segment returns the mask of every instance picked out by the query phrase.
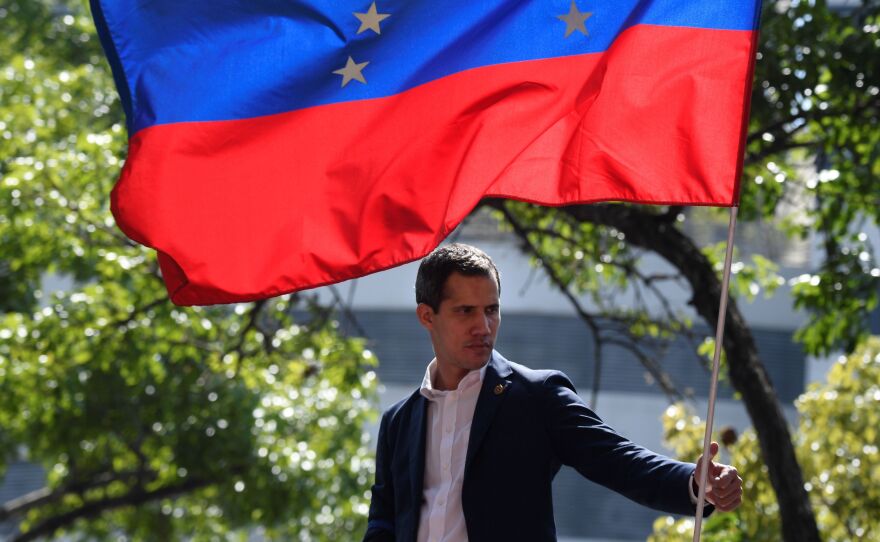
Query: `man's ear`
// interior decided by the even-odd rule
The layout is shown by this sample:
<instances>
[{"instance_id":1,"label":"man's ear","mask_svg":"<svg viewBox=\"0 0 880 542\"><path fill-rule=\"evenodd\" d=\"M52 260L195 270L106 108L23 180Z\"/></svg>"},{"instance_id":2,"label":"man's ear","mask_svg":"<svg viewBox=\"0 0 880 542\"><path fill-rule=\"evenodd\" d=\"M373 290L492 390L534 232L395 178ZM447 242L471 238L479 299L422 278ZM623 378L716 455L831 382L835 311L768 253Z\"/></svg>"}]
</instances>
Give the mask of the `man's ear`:
<instances>
[{"instance_id":1,"label":"man's ear","mask_svg":"<svg viewBox=\"0 0 880 542\"><path fill-rule=\"evenodd\" d=\"M432 329L434 316L435 314L433 309L428 305L424 303L420 303L417 307L416 311L418 320L421 325L430 331Z\"/></svg>"}]
</instances>

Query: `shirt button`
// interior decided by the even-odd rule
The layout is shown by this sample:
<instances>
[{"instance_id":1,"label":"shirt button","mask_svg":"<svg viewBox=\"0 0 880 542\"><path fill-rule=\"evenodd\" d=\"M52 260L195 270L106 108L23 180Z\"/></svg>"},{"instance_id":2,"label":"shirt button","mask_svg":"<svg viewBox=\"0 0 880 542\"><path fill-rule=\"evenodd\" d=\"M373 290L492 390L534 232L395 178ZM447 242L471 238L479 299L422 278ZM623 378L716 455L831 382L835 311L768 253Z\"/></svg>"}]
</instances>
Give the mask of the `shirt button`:
<instances>
[{"instance_id":1,"label":"shirt button","mask_svg":"<svg viewBox=\"0 0 880 542\"><path fill-rule=\"evenodd\" d=\"M449 470L449 464L447 463L448 464L444 464L443 467L444 470Z\"/></svg>"},{"instance_id":2,"label":"shirt button","mask_svg":"<svg viewBox=\"0 0 880 542\"><path fill-rule=\"evenodd\" d=\"M440 499L438 502L439 507L440 506L444 506L445 505L445 501L444 499Z\"/></svg>"},{"instance_id":3,"label":"shirt button","mask_svg":"<svg viewBox=\"0 0 880 542\"><path fill-rule=\"evenodd\" d=\"M445 430L446 430L447 433L450 433L452 431L452 427L451 425L447 425Z\"/></svg>"}]
</instances>

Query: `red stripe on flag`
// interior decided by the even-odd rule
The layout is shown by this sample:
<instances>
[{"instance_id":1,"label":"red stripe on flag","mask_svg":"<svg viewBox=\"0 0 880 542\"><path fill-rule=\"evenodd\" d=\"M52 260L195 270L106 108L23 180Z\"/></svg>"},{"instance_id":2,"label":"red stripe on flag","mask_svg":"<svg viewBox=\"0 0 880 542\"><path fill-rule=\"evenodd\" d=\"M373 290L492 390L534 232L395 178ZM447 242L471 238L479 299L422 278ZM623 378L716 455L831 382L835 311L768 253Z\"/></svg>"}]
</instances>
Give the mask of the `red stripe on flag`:
<instances>
[{"instance_id":1,"label":"red stripe on flag","mask_svg":"<svg viewBox=\"0 0 880 542\"><path fill-rule=\"evenodd\" d=\"M439 243L484 196L499 196L551 205L612 200L664 204L729 205L736 204L749 62L753 47L752 32L637 25L624 33L603 53L490 66L459 73L387 98L328 105L255 119L153 126L136 133L130 143L129 157L113 195L113 211L121 228L134 240L157 249L171 299L178 304L206 304L253 300L360 276L422 257Z\"/></svg>"}]
</instances>

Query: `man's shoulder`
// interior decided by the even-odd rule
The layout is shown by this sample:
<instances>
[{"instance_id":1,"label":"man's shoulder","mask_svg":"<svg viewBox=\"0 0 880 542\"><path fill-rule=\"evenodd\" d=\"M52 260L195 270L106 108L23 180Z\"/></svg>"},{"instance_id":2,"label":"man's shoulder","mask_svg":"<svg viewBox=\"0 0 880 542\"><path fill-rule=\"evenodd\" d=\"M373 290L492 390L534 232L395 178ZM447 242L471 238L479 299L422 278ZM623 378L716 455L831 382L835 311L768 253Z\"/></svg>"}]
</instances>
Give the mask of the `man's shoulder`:
<instances>
[{"instance_id":1,"label":"man's shoulder","mask_svg":"<svg viewBox=\"0 0 880 542\"><path fill-rule=\"evenodd\" d=\"M498 359L502 364L506 364L510 369L512 374L517 376L518 379L531 386L541 386L549 384L558 384L562 383L568 387L573 387L570 379L566 374L561 371L553 369L535 369L519 363L508 360L498 354Z\"/></svg>"},{"instance_id":2,"label":"man's shoulder","mask_svg":"<svg viewBox=\"0 0 880 542\"><path fill-rule=\"evenodd\" d=\"M387 419L387 422L391 423L403 416L409 416L417 403L424 398L423 398L418 389L398 401L385 410L383 414L383 418Z\"/></svg>"},{"instance_id":3,"label":"man's shoulder","mask_svg":"<svg viewBox=\"0 0 880 542\"><path fill-rule=\"evenodd\" d=\"M554 405L559 403L570 404L583 401L577 396L577 391L568 376L561 371L553 369L534 369L522 364L509 361L500 356L493 363L498 370L499 375L513 384L511 390L517 389L520 393L510 393L522 401L536 401L535 405Z\"/></svg>"}]
</instances>

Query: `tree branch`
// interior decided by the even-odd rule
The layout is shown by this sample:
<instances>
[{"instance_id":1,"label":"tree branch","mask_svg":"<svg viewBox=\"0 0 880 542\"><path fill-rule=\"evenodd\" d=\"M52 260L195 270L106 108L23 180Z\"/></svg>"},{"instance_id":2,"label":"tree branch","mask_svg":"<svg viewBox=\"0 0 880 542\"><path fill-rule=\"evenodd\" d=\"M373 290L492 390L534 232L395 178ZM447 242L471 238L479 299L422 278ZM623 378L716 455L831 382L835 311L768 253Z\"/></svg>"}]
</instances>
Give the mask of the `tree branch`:
<instances>
[{"instance_id":1,"label":"tree branch","mask_svg":"<svg viewBox=\"0 0 880 542\"><path fill-rule=\"evenodd\" d=\"M186 493L217 483L219 480L199 479L193 478L180 483L166 486L153 490L147 491L140 487L136 487L124 495L106 498L88 502L67 512L52 516L36 524L30 529L13 537L9 542L28 542L44 536L50 536L58 530L80 519L87 519L96 517L109 510L130 506L136 506L160 499L171 497Z\"/></svg>"},{"instance_id":2,"label":"tree branch","mask_svg":"<svg viewBox=\"0 0 880 542\"><path fill-rule=\"evenodd\" d=\"M243 329L239 333L239 340L228 353L236 353L236 363L234 373L237 378L241 368L241 360L244 355L243 348L247 333L254 328L258 328L257 320L262 309L266 303L266 299L255 301L250 311L248 321Z\"/></svg>"},{"instance_id":3,"label":"tree branch","mask_svg":"<svg viewBox=\"0 0 880 542\"><path fill-rule=\"evenodd\" d=\"M670 377L658 365L636 346L638 339L627 330L632 320L605 315L603 319L618 322L625 336L629 338L629 341L606 338L603 327L596 316L584 309L580 302L529 238L529 229L523 225L503 201L494 200L489 204L501 212L528 251L537 259L553 283L569 301L581 320L590 328L596 356L591 394L591 408L596 406L600 383L603 343L607 342L621 346L633 353L643 366L650 372L662 389L670 398L683 399L684 397L674 385ZM574 243L573 239L568 241Z\"/></svg>"},{"instance_id":4,"label":"tree branch","mask_svg":"<svg viewBox=\"0 0 880 542\"><path fill-rule=\"evenodd\" d=\"M56 502L68 495L81 495L87 491L107 486L113 482L130 480L141 476L137 470L128 472L116 473L108 472L100 474L89 480L70 483L53 490L47 487L38 489L4 503L0 509L0 523L21 516L34 508ZM155 473L149 479L155 479Z\"/></svg>"},{"instance_id":5,"label":"tree branch","mask_svg":"<svg viewBox=\"0 0 880 542\"><path fill-rule=\"evenodd\" d=\"M806 148L818 146L823 142L814 140L801 142L790 141L776 145L772 145L755 153L747 153L745 159L746 163L752 163L757 162L775 154L799 148Z\"/></svg>"}]
</instances>

